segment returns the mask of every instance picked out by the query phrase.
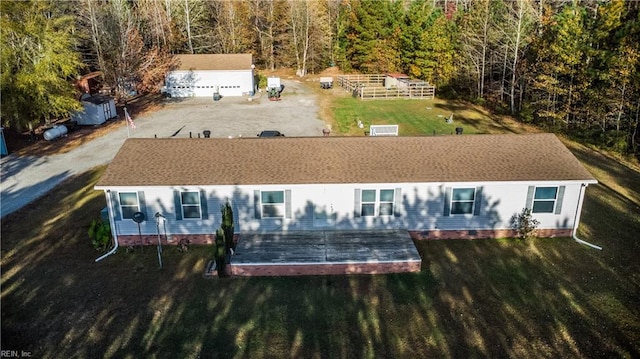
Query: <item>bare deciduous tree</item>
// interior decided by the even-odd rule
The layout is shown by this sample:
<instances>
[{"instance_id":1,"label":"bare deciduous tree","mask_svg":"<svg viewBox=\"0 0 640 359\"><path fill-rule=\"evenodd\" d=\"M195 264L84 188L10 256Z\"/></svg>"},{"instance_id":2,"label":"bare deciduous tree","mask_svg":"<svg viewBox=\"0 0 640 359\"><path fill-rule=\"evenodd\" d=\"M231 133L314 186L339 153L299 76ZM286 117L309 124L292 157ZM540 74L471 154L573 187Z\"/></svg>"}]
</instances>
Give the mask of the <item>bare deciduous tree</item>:
<instances>
[{"instance_id":1,"label":"bare deciduous tree","mask_svg":"<svg viewBox=\"0 0 640 359\"><path fill-rule=\"evenodd\" d=\"M315 51L322 51L328 48L328 37L329 31L328 12L326 7L326 3L316 0L310 0L305 2L293 0L289 0L289 16L288 23L291 36L291 40L290 44L295 56L296 74L299 76L306 76L308 69L310 56Z\"/></svg>"},{"instance_id":2,"label":"bare deciduous tree","mask_svg":"<svg viewBox=\"0 0 640 359\"><path fill-rule=\"evenodd\" d=\"M215 30L213 36L216 50L222 53L228 54L233 53L244 53L250 50L251 46L251 36L250 11L249 4L245 2L233 1L218 1L211 2L213 15L216 20Z\"/></svg>"}]
</instances>

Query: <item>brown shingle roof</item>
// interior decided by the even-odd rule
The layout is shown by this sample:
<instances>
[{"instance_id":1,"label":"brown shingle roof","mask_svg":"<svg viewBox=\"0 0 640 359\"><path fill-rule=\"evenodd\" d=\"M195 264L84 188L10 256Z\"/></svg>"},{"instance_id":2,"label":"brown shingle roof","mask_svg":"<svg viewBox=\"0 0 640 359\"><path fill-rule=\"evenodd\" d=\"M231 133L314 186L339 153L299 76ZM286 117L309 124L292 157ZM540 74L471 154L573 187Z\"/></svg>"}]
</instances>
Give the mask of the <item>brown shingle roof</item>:
<instances>
[{"instance_id":1,"label":"brown shingle roof","mask_svg":"<svg viewBox=\"0 0 640 359\"><path fill-rule=\"evenodd\" d=\"M530 134L526 135L480 135L413 137L323 137L232 139L127 139L99 182L97 186L136 186L278 184L333 183L400 183L425 182L538 181L571 180L595 181L593 177L553 134Z\"/></svg>"},{"instance_id":2,"label":"brown shingle roof","mask_svg":"<svg viewBox=\"0 0 640 359\"><path fill-rule=\"evenodd\" d=\"M176 66L175 70L247 70L251 69L252 61L252 54L181 54L174 56Z\"/></svg>"}]
</instances>

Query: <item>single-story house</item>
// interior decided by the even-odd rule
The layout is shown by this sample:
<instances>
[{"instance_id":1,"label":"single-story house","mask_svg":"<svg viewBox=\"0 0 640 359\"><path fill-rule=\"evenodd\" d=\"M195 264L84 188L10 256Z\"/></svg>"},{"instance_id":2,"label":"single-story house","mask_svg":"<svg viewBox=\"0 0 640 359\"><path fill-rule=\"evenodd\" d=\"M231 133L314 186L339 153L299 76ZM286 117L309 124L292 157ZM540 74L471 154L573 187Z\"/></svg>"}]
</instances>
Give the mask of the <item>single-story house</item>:
<instances>
[{"instance_id":1,"label":"single-story house","mask_svg":"<svg viewBox=\"0 0 640 359\"><path fill-rule=\"evenodd\" d=\"M81 111L71 114L71 120L76 121L78 125L98 125L103 123L110 119L117 117L117 114L114 99L100 94L92 95L85 94L81 99L81 103L83 107Z\"/></svg>"},{"instance_id":2,"label":"single-story house","mask_svg":"<svg viewBox=\"0 0 640 359\"><path fill-rule=\"evenodd\" d=\"M235 230L241 232L276 233L285 231L404 229L415 238L473 238L514 236L509 220L525 208L530 208L540 224L538 228L540 236L571 236L573 229L578 226L585 187L598 182L553 134L487 135L405 137L343 137L199 139L127 139L94 188L104 191L113 234L122 246L139 243L138 226L132 219L135 212L144 212L147 220L139 225L145 243L155 243L158 230L173 244L187 238L192 243L212 243L215 231L221 224L221 205L229 200L234 210ZM160 229L156 224L155 213L161 213L167 220Z\"/></svg>"},{"instance_id":3,"label":"single-story house","mask_svg":"<svg viewBox=\"0 0 640 359\"><path fill-rule=\"evenodd\" d=\"M223 96L239 96L252 95L254 91L254 79L252 54L183 54L174 56L175 66L165 77L165 84L161 91L166 95L173 97L212 97L216 92Z\"/></svg>"}]
</instances>

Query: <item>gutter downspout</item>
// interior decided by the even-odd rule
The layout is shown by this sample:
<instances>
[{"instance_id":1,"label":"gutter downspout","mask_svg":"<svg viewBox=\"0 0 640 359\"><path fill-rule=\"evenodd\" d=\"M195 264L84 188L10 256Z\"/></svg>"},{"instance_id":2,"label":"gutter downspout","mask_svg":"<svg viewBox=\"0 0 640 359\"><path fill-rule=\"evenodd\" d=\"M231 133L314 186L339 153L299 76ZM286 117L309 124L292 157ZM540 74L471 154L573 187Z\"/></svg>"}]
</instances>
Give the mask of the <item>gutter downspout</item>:
<instances>
[{"instance_id":1,"label":"gutter downspout","mask_svg":"<svg viewBox=\"0 0 640 359\"><path fill-rule=\"evenodd\" d=\"M579 196L574 223L574 227L572 233L572 238L578 243L586 245L595 249L602 250L602 247L592 244L581 239L577 237L577 233L581 212L583 202L584 198L584 188L588 187L584 182L581 186Z\"/></svg>"},{"instance_id":2,"label":"gutter downspout","mask_svg":"<svg viewBox=\"0 0 640 359\"><path fill-rule=\"evenodd\" d=\"M118 238L116 232L115 222L113 216L113 210L111 201L109 196L110 190L106 190L105 195L108 206L109 214L109 220L112 233L114 240L114 247L110 251L96 259L95 258L95 262L98 262L107 257L115 253L119 246Z\"/></svg>"}]
</instances>

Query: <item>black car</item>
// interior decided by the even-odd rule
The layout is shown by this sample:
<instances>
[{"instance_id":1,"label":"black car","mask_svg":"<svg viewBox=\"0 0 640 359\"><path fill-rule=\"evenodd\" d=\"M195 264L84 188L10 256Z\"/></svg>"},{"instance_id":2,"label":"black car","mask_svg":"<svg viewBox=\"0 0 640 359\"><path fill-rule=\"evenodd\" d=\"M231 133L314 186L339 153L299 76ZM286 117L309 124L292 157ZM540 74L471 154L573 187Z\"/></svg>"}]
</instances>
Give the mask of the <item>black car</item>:
<instances>
[{"instance_id":1,"label":"black car","mask_svg":"<svg viewBox=\"0 0 640 359\"><path fill-rule=\"evenodd\" d=\"M279 131L273 130L266 130L268 131L263 131L258 134L257 136L260 137L285 137L285 135Z\"/></svg>"}]
</instances>

